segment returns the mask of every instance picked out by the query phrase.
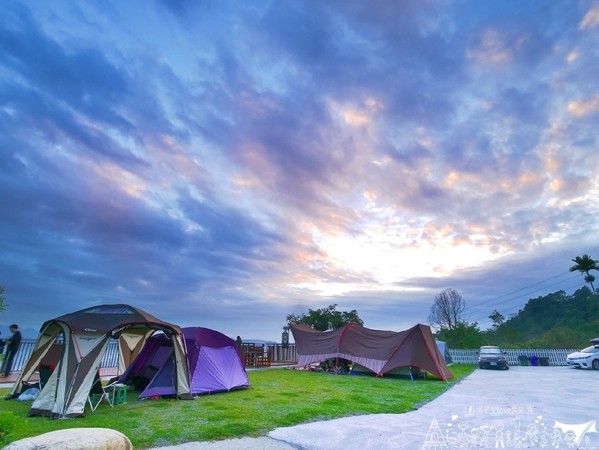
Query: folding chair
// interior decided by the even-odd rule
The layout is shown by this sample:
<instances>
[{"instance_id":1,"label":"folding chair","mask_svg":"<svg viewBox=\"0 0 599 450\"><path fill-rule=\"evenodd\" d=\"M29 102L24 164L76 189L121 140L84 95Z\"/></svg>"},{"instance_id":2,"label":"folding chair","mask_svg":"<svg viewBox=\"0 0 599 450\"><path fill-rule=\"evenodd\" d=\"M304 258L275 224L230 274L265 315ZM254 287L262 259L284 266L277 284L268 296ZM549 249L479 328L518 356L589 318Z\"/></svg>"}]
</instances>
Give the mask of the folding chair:
<instances>
[{"instance_id":1,"label":"folding chair","mask_svg":"<svg viewBox=\"0 0 599 450\"><path fill-rule=\"evenodd\" d=\"M109 403L112 408L112 405L110 396L102 385L101 380L97 373L93 383L88 396L88 402L93 413L97 408L104 400Z\"/></svg>"},{"instance_id":2,"label":"folding chair","mask_svg":"<svg viewBox=\"0 0 599 450\"><path fill-rule=\"evenodd\" d=\"M127 385L117 383L116 381L106 386L102 386L101 379L97 374L88 397L88 402L93 413L100 404L104 401L110 405L110 407L114 407L114 405L123 404L127 403Z\"/></svg>"}]
</instances>

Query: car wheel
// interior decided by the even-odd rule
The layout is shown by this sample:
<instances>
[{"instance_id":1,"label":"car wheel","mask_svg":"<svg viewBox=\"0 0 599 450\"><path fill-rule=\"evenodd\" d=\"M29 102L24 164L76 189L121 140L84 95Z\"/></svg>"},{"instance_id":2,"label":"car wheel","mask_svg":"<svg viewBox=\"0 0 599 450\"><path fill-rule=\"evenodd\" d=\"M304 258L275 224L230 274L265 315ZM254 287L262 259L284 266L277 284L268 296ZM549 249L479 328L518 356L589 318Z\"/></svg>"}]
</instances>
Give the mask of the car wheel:
<instances>
[{"instance_id":1,"label":"car wheel","mask_svg":"<svg viewBox=\"0 0 599 450\"><path fill-rule=\"evenodd\" d=\"M484 368L483 365L479 365L479 368L482 369Z\"/></svg>"},{"instance_id":2,"label":"car wheel","mask_svg":"<svg viewBox=\"0 0 599 450\"><path fill-rule=\"evenodd\" d=\"M599 370L599 359L595 359L592 363L592 369L597 370Z\"/></svg>"}]
</instances>

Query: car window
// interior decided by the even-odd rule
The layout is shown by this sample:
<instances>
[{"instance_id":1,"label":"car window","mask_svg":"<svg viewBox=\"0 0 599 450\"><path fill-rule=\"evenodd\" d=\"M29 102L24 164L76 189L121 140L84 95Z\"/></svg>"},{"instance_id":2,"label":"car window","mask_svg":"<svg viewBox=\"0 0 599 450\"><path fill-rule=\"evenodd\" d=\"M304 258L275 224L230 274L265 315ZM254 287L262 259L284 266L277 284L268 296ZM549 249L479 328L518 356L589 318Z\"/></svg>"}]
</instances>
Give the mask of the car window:
<instances>
[{"instance_id":1,"label":"car window","mask_svg":"<svg viewBox=\"0 0 599 450\"><path fill-rule=\"evenodd\" d=\"M586 348L582 350L581 351L581 352L586 353L598 353L599 351L599 347L593 346L591 346Z\"/></svg>"},{"instance_id":2,"label":"car window","mask_svg":"<svg viewBox=\"0 0 599 450\"><path fill-rule=\"evenodd\" d=\"M480 353L489 354L500 354L502 353L500 349L496 348L481 348L480 351Z\"/></svg>"}]
</instances>

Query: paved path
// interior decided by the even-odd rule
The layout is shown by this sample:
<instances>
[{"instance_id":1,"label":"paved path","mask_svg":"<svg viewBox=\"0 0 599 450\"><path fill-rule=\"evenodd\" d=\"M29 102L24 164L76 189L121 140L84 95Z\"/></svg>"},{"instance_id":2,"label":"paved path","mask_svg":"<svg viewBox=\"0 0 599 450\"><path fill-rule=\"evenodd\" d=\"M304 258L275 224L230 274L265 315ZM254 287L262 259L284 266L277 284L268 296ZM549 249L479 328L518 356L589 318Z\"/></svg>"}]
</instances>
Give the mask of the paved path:
<instances>
[{"instance_id":1,"label":"paved path","mask_svg":"<svg viewBox=\"0 0 599 450\"><path fill-rule=\"evenodd\" d=\"M165 450L224 450L228 449L251 450L278 450L301 449L311 450L352 449L364 450L373 449L436 449L475 448L479 449L554 448L599 448L599 384L599 371L578 370L566 367L513 367L508 371L476 370L472 375L462 380L444 394L417 410L403 414L383 414L359 416L275 429L264 438L248 438L215 442L191 443L160 449Z\"/></svg>"}]
</instances>

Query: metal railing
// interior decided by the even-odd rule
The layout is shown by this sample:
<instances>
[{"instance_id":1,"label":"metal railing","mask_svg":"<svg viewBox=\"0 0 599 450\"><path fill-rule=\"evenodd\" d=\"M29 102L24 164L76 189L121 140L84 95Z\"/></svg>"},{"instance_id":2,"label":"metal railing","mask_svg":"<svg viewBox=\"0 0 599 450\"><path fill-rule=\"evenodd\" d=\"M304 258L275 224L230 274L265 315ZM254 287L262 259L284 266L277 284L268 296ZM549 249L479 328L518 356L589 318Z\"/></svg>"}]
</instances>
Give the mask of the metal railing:
<instances>
[{"instance_id":1,"label":"metal railing","mask_svg":"<svg viewBox=\"0 0 599 450\"><path fill-rule=\"evenodd\" d=\"M26 364L34 349L36 340L32 339L22 339L21 343L13 361L11 372L20 372ZM118 347L116 341L111 340L108 345L107 350L102 358L101 368L105 369L112 368L118 368Z\"/></svg>"},{"instance_id":2,"label":"metal railing","mask_svg":"<svg viewBox=\"0 0 599 450\"><path fill-rule=\"evenodd\" d=\"M293 344L284 345L280 344L268 345L267 353L270 364L276 365L283 364L294 364L297 360L295 345ZM32 339L23 339L15 357L11 368L11 372L20 372L27 362L35 346L36 340ZM117 376L118 368L118 345L116 340L110 340L107 349L102 359L101 368L108 372L113 373Z\"/></svg>"},{"instance_id":3,"label":"metal railing","mask_svg":"<svg viewBox=\"0 0 599 450\"><path fill-rule=\"evenodd\" d=\"M522 357L546 358L550 366L561 366L566 365L566 356L570 353L577 351L577 349L503 349L507 353L509 365L520 365ZM270 365L296 364L297 356L295 344L270 344L266 350L265 355ZM36 340L30 339L23 339L13 362L11 372L19 372L26 364L34 348ZM118 375L118 347L116 341L111 340L103 357L101 367L106 373ZM448 349L453 363L468 364L477 364L478 349Z\"/></svg>"},{"instance_id":4,"label":"metal railing","mask_svg":"<svg viewBox=\"0 0 599 450\"><path fill-rule=\"evenodd\" d=\"M268 346L268 353L271 360L273 364L293 364L297 362L297 356L295 344L276 344Z\"/></svg>"},{"instance_id":5,"label":"metal railing","mask_svg":"<svg viewBox=\"0 0 599 450\"><path fill-rule=\"evenodd\" d=\"M12 363L11 372L17 372L21 371L23 367L26 363L30 356L34 348L36 340L30 339L22 339L18 350ZM5 364L3 360L2 365Z\"/></svg>"}]
</instances>

